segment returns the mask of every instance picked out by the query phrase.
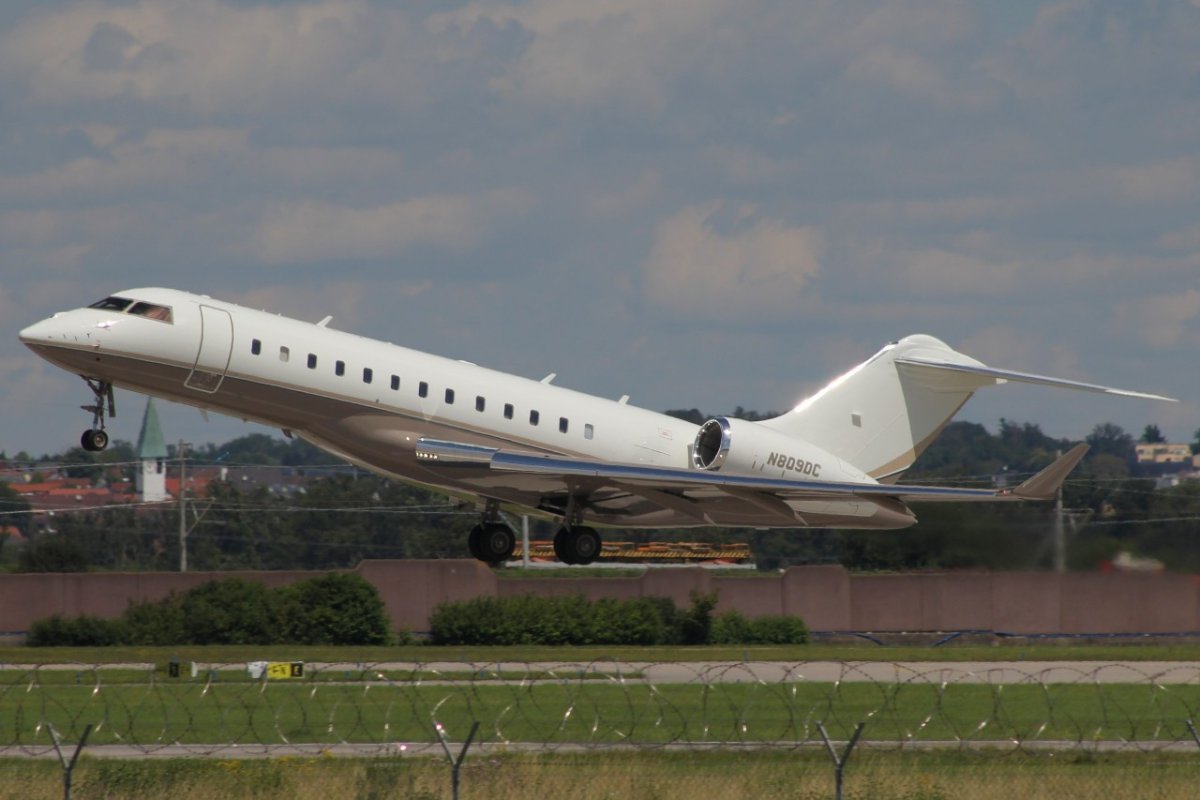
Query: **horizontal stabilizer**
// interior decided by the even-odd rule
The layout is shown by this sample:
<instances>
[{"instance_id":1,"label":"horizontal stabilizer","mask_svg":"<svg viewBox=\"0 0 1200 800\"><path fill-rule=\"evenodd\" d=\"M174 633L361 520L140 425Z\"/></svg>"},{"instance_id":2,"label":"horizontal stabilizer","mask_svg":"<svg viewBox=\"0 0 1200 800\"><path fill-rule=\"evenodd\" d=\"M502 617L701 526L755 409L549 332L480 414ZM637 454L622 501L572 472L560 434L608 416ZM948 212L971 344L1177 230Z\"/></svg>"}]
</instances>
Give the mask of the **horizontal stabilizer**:
<instances>
[{"instance_id":1,"label":"horizontal stabilizer","mask_svg":"<svg viewBox=\"0 0 1200 800\"><path fill-rule=\"evenodd\" d=\"M1013 494L1021 499L1042 500L1052 499L1059 489L1066 477L1082 459L1089 449L1088 444L1080 444L1070 450L1047 467L1025 481L1013 490Z\"/></svg>"},{"instance_id":2,"label":"horizontal stabilizer","mask_svg":"<svg viewBox=\"0 0 1200 800\"><path fill-rule=\"evenodd\" d=\"M963 364L918 357L906 356L897 358L895 363L902 366L976 376L985 380L980 381L979 385L1009 381L1138 398L1172 402L1178 402L1174 398L1138 391L1122 389L1014 371L997 369L981 365Z\"/></svg>"}]
</instances>

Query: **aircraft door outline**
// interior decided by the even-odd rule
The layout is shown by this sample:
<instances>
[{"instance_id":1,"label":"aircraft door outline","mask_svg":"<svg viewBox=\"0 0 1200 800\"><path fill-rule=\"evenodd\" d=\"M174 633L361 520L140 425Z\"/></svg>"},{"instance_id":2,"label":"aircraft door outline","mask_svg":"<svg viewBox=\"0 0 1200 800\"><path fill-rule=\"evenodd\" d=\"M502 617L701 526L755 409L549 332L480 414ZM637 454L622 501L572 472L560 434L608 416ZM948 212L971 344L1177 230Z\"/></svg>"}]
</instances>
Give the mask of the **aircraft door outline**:
<instances>
[{"instance_id":1,"label":"aircraft door outline","mask_svg":"<svg viewBox=\"0 0 1200 800\"><path fill-rule=\"evenodd\" d=\"M200 342L196 359L191 372L185 381L185 386L198 391L211 394L217 392L223 381L232 356L233 342L233 324L231 315L227 311L203 304L199 306L201 314L201 327Z\"/></svg>"}]
</instances>

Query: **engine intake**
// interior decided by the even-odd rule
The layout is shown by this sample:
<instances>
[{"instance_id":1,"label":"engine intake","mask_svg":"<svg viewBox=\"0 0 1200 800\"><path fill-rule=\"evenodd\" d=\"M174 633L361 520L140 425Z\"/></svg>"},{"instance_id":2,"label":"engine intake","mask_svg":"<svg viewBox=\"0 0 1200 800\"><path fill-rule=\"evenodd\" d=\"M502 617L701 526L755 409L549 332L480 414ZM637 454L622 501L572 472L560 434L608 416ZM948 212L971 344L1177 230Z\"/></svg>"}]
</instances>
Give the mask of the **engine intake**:
<instances>
[{"instance_id":1,"label":"engine intake","mask_svg":"<svg viewBox=\"0 0 1200 800\"><path fill-rule=\"evenodd\" d=\"M693 463L698 469L717 470L722 466L728 454L731 443L731 427L730 420L723 417L707 420L703 423L696 437L693 448Z\"/></svg>"},{"instance_id":2,"label":"engine intake","mask_svg":"<svg viewBox=\"0 0 1200 800\"><path fill-rule=\"evenodd\" d=\"M859 480L868 479L862 473L849 467L827 452L811 444L755 422L718 416L703 423L694 440L692 452L693 465L698 469L794 479Z\"/></svg>"}]
</instances>

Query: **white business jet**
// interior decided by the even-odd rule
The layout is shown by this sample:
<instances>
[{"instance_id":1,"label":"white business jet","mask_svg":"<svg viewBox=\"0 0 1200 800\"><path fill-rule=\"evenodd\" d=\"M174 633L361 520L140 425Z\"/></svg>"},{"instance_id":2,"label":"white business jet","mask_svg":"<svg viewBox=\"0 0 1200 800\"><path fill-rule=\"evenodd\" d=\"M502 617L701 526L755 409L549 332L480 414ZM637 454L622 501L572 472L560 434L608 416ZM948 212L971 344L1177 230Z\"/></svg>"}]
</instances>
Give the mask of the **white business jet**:
<instances>
[{"instance_id":1,"label":"white business jet","mask_svg":"<svg viewBox=\"0 0 1200 800\"><path fill-rule=\"evenodd\" d=\"M1088 448L1081 444L1017 487L995 489L905 485L894 483L974 392L983 386L1014 381L1159 400L1170 398L988 367L928 335L914 335L891 343L781 416L760 423L719 416L699 426L658 413L552 385L553 374L538 382L331 329L329 317L315 324L176 290L146 287L117 293L87 307L56 314L21 331L19 338L39 356L84 378L94 395L92 427L83 434L82 447L95 452L108 446L105 418L113 416L115 386L274 426L378 474L475 498L482 517L467 539L472 556L493 564L511 557L516 539L500 512L506 506L563 521L553 545L561 562L588 564L601 553L601 536L591 525L649 528L692 526L895 529L915 523L907 502L1050 499Z\"/></svg>"}]
</instances>

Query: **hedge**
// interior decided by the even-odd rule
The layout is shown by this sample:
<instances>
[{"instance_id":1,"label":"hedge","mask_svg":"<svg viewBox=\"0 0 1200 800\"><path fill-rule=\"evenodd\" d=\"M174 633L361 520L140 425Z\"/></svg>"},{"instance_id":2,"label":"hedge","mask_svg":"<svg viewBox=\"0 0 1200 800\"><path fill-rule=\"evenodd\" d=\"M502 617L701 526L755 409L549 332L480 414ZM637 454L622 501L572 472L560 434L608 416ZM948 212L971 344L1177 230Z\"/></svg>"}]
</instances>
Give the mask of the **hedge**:
<instances>
[{"instance_id":1,"label":"hedge","mask_svg":"<svg viewBox=\"0 0 1200 800\"><path fill-rule=\"evenodd\" d=\"M131 604L121 618L114 620L86 616L70 619L57 615L32 623L26 642L31 646L52 646L257 644L368 645L388 644L394 641L384 606L375 587L357 574L335 573L275 589L235 577L200 585L182 594L172 594L163 600Z\"/></svg>"},{"instance_id":2,"label":"hedge","mask_svg":"<svg viewBox=\"0 0 1200 800\"><path fill-rule=\"evenodd\" d=\"M758 644L804 644L808 638L807 628L800 617L780 616L748 620L736 611L713 616L717 595L692 593L690 608L681 611L670 599L653 597L624 600L602 599L591 602L581 596L551 597L528 595L509 597L480 597L464 601L439 603L430 618L431 643L442 645L609 645Z\"/></svg>"}]
</instances>

